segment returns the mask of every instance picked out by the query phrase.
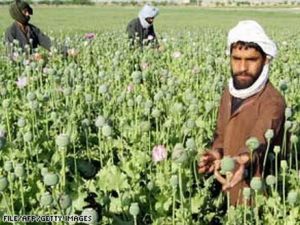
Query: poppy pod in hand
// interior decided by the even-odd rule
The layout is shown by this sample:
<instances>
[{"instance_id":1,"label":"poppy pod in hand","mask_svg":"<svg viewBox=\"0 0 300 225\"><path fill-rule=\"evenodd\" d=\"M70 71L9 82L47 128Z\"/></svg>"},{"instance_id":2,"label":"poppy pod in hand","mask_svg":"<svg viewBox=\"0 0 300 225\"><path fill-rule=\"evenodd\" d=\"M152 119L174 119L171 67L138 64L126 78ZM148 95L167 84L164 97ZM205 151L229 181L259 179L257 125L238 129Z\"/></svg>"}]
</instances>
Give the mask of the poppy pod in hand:
<instances>
[{"instance_id":1,"label":"poppy pod in hand","mask_svg":"<svg viewBox=\"0 0 300 225\"><path fill-rule=\"evenodd\" d=\"M229 156L225 156L221 161L221 169L222 173L232 172L234 170L235 166L235 162L233 158Z\"/></svg>"}]
</instances>

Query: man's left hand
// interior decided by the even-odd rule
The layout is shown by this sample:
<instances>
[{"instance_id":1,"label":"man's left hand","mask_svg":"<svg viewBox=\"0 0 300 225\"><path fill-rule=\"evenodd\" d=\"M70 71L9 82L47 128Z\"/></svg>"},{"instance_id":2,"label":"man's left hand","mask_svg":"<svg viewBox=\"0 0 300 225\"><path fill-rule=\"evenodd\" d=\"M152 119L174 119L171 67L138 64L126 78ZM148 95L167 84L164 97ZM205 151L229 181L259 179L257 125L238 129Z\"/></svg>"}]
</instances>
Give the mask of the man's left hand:
<instances>
[{"instance_id":1,"label":"man's left hand","mask_svg":"<svg viewBox=\"0 0 300 225\"><path fill-rule=\"evenodd\" d=\"M250 158L249 154L248 154L244 153L246 154L242 154L239 156L235 157L235 160L238 165L238 168L233 175L231 181L223 185L223 191L224 191L228 190L236 185L241 181L244 179L244 174L246 165L247 165L250 160Z\"/></svg>"}]
</instances>

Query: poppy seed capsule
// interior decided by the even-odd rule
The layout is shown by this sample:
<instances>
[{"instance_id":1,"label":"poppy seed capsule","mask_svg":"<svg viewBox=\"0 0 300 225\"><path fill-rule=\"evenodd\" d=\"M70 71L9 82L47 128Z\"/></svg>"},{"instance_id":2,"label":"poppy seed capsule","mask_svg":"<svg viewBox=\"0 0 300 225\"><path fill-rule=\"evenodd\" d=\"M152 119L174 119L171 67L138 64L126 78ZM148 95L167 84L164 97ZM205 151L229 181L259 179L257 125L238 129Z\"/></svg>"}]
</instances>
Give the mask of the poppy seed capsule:
<instances>
[{"instance_id":1,"label":"poppy seed capsule","mask_svg":"<svg viewBox=\"0 0 300 225\"><path fill-rule=\"evenodd\" d=\"M85 98L86 103L91 103L92 101L92 95L91 94L87 94L86 93Z\"/></svg>"},{"instance_id":2,"label":"poppy seed capsule","mask_svg":"<svg viewBox=\"0 0 300 225\"><path fill-rule=\"evenodd\" d=\"M131 203L129 210L129 213L133 216L135 217L139 214L140 210L138 203Z\"/></svg>"},{"instance_id":3,"label":"poppy seed capsule","mask_svg":"<svg viewBox=\"0 0 300 225\"><path fill-rule=\"evenodd\" d=\"M6 189L8 185L8 181L6 177L1 176L0 179L0 192L2 192Z\"/></svg>"},{"instance_id":4,"label":"poppy seed capsule","mask_svg":"<svg viewBox=\"0 0 300 225\"><path fill-rule=\"evenodd\" d=\"M292 116L292 113L291 108L287 107L285 110L285 118L287 119Z\"/></svg>"},{"instance_id":5,"label":"poppy seed capsule","mask_svg":"<svg viewBox=\"0 0 300 225\"><path fill-rule=\"evenodd\" d=\"M273 186L276 182L276 177L272 175L268 175L266 178L266 184L270 186Z\"/></svg>"},{"instance_id":6,"label":"poppy seed capsule","mask_svg":"<svg viewBox=\"0 0 300 225\"><path fill-rule=\"evenodd\" d=\"M265 135L264 135L267 140L271 140L274 136L274 131L272 129L268 129L265 133Z\"/></svg>"},{"instance_id":7,"label":"poppy seed capsule","mask_svg":"<svg viewBox=\"0 0 300 225\"><path fill-rule=\"evenodd\" d=\"M233 158L228 156L226 156L222 158L221 163L221 168L222 172L226 173L228 172L232 172L234 170L235 166L235 162Z\"/></svg>"},{"instance_id":8,"label":"poppy seed capsule","mask_svg":"<svg viewBox=\"0 0 300 225\"><path fill-rule=\"evenodd\" d=\"M284 92L288 89L288 85L286 81L284 80L280 80L279 85L280 90Z\"/></svg>"},{"instance_id":9,"label":"poppy seed capsule","mask_svg":"<svg viewBox=\"0 0 300 225\"><path fill-rule=\"evenodd\" d=\"M16 176L20 178L24 176L25 172L23 164L17 164L14 169L14 172Z\"/></svg>"},{"instance_id":10,"label":"poppy seed capsule","mask_svg":"<svg viewBox=\"0 0 300 225\"><path fill-rule=\"evenodd\" d=\"M83 119L81 122L82 127L87 128L89 127L90 123L91 122L87 119Z\"/></svg>"},{"instance_id":11,"label":"poppy seed capsule","mask_svg":"<svg viewBox=\"0 0 300 225\"><path fill-rule=\"evenodd\" d=\"M155 108L155 110L154 108L151 114L154 118L156 118L160 117L161 113L159 109Z\"/></svg>"},{"instance_id":12,"label":"poppy seed capsule","mask_svg":"<svg viewBox=\"0 0 300 225\"><path fill-rule=\"evenodd\" d=\"M251 193L251 189L249 187L245 187L244 189L243 187L243 197L246 199L250 199Z\"/></svg>"},{"instance_id":13,"label":"poppy seed capsule","mask_svg":"<svg viewBox=\"0 0 300 225\"><path fill-rule=\"evenodd\" d=\"M106 121L104 117L100 115L100 116L97 117L95 122L95 126L99 128L103 127Z\"/></svg>"},{"instance_id":14,"label":"poppy seed capsule","mask_svg":"<svg viewBox=\"0 0 300 225\"><path fill-rule=\"evenodd\" d=\"M69 87L67 87L63 89L63 92L64 96L70 96L72 93L72 89Z\"/></svg>"},{"instance_id":15,"label":"poppy seed capsule","mask_svg":"<svg viewBox=\"0 0 300 225\"><path fill-rule=\"evenodd\" d=\"M102 129L102 134L106 137L110 137L112 134L112 128L108 125L107 124L103 126Z\"/></svg>"},{"instance_id":16,"label":"poppy seed capsule","mask_svg":"<svg viewBox=\"0 0 300 225\"><path fill-rule=\"evenodd\" d=\"M142 121L140 125L141 131L144 132L148 132L150 130L150 126L151 126L149 122L147 121Z\"/></svg>"},{"instance_id":17,"label":"poppy seed capsule","mask_svg":"<svg viewBox=\"0 0 300 225\"><path fill-rule=\"evenodd\" d=\"M107 93L108 89L107 85L104 84L99 87L99 92L100 94L104 94Z\"/></svg>"},{"instance_id":18,"label":"poppy seed capsule","mask_svg":"<svg viewBox=\"0 0 300 225\"><path fill-rule=\"evenodd\" d=\"M47 174L48 174L49 170L48 172L48 168L44 167L42 168L41 169L41 175L44 176Z\"/></svg>"},{"instance_id":19,"label":"poppy seed capsule","mask_svg":"<svg viewBox=\"0 0 300 225\"><path fill-rule=\"evenodd\" d=\"M154 186L153 182L149 181L147 184L147 188L149 191L153 190Z\"/></svg>"},{"instance_id":20,"label":"poppy seed capsule","mask_svg":"<svg viewBox=\"0 0 300 225\"><path fill-rule=\"evenodd\" d=\"M29 131L25 133L23 137L25 142L31 142L32 140L32 136L31 131L30 133Z\"/></svg>"},{"instance_id":21,"label":"poppy seed capsule","mask_svg":"<svg viewBox=\"0 0 300 225\"><path fill-rule=\"evenodd\" d=\"M70 140L68 135L66 134L61 134L57 136L55 142L56 140L56 145L62 148L67 147L68 143L69 145Z\"/></svg>"},{"instance_id":22,"label":"poppy seed capsule","mask_svg":"<svg viewBox=\"0 0 300 225\"><path fill-rule=\"evenodd\" d=\"M23 118L19 118L17 122L18 127L21 127L19 128L25 127L26 123L26 120Z\"/></svg>"},{"instance_id":23,"label":"poppy seed capsule","mask_svg":"<svg viewBox=\"0 0 300 225\"><path fill-rule=\"evenodd\" d=\"M92 208L86 208L82 211L81 216L82 216L86 218L90 218L90 222L89 220L88 224L94 224L98 222L99 218L98 214L96 210Z\"/></svg>"},{"instance_id":24,"label":"poppy seed capsule","mask_svg":"<svg viewBox=\"0 0 300 225\"><path fill-rule=\"evenodd\" d=\"M287 130L291 128L292 124L292 122L290 121L285 121L284 126L285 129Z\"/></svg>"},{"instance_id":25,"label":"poppy seed capsule","mask_svg":"<svg viewBox=\"0 0 300 225\"><path fill-rule=\"evenodd\" d=\"M69 195L65 194L63 194L59 199L59 203L62 209L66 209L70 207L72 205L72 201Z\"/></svg>"},{"instance_id":26,"label":"poppy seed capsule","mask_svg":"<svg viewBox=\"0 0 300 225\"><path fill-rule=\"evenodd\" d=\"M255 137L250 137L246 142L246 146L252 151L256 150L259 146L260 145L258 139Z\"/></svg>"},{"instance_id":27,"label":"poppy seed capsule","mask_svg":"<svg viewBox=\"0 0 300 225\"><path fill-rule=\"evenodd\" d=\"M48 173L44 175L43 178L44 184L47 186L53 186L57 184L58 184L59 180L59 178L57 174L52 173Z\"/></svg>"},{"instance_id":28,"label":"poppy seed capsule","mask_svg":"<svg viewBox=\"0 0 300 225\"><path fill-rule=\"evenodd\" d=\"M170 181L172 188L176 189L179 183L178 178L178 176L176 175L172 175L170 179Z\"/></svg>"},{"instance_id":29,"label":"poppy seed capsule","mask_svg":"<svg viewBox=\"0 0 300 225\"><path fill-rule=\"evenodd\" d=\"M4 165L3 167L6 172L11 172L13 169L13 163L10 161L6 161L5 160Z\"/></svg>"},{"instance_id":30,"label":"poppy seed capsule","mask_svg":"<svg viewBox=\"0 0 300 225\"><path fill-rule=\"evenodd\" d=\"M29 92L27 95L28 102L29 101L34 101L36 98L36 94L33 92Z\"/></svg>"},{"instance_id":31,"label":"poppy seed capsule","mask_svg":"<svg viewBox=\"0 0 300 225\"><path fill-rule=\"evenodd\" d=\"M53 199L52 195L48 192L45 193L41 196L40 201L41 206L42 206L46 207L51 205L53 201Z\"/></svg>"},{"instance_id":32,"label":"poppy seed capsule","mask_svg":"<svg viewBox=\"0 0 300 225\"><path fill-rule=\"evenodd\" d=\"M275 154L281 153L280 152L280 146L274 146L274 150L273 150Z\"/></svg>"},{"instance_id":33,"label":"poppy seed capsule","mask_svg":"<svg viewBox=\"0 0 300 225\"><path fill-rule=\"evenodd\" d=\"M10 104L10 100L8 99L6 99L2 101L2 105L4 109L5 109L9 108Z\"/></svg>"},{"instance_id":34,"label":"poppy seed capsule","mask_svg":"<svg viewBox=\"0 0 300 225\"><path fill-rule=\"evenodd\" d=\"M196 144L193 138L189 138L186 143L186 147L191 150L195 150L196 148Z\"/></svg>"},{"instance_id":35,"label":"poppy seed capsule","mask_svg":"<svg viewBox=\"0 0 300 225\"><path fill-rule=\"evenodd\" d=\"M292 136L291 134L290 140L292 144L297 144L298 142L298 137L297 136L293 134Z\"/></svg>"},{"instance_id":36,"label":"poppy seed capsule","mask_svg":"<svg viewBox=\"0 0 300 225\"><path fill-rule=\"evenodd\" d=\"M288 193L287 200L289 203L290 204L292 205L296 203L298 199L298 195L297 191L293 190L292 190Z\"/></svg>"},{"instance_id":37,"label":"poppy seed capsule","mask_svg":"<svg viewBox=\"0 0 300 225\"><path fill-rule=\"evenodd\" d=\"M186 151L181 143L177 143L174 148L172 154L172 159L175 163L179 163L180 164L185 162L188 158L187 151Z\"/></svg>"},{"instance_id":38,"label":"poppy seed capsule","mask_svg":"<svg viewBox=\"0 0 300 225\"><path fill-rule=\"evenodd\" d=\"M258 191L262 189L263 185L262 181L260 177L253 177L250 183L250 187L254 190L257 190Z\"/></svg>"},{"instance_id":39,"label":"poppy seed capsule","mask_svg":"<svg viewBox=\"0 0 300 225\"><path fill-rule=\"evenodd\" d=\"M288 167L287 161L285 160L281 160L280 163L280 167L281 165L282 170L286 170Z\"/></svg>"}]
</instances>

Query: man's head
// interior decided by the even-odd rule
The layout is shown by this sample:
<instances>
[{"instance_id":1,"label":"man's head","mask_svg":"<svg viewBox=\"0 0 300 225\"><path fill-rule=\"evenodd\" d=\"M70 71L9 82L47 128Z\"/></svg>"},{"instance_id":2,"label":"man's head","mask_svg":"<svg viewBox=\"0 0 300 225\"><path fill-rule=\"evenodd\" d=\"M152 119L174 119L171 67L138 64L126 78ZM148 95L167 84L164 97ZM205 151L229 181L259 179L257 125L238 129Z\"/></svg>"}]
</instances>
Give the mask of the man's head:
<instances>
[{"instance_id":1,"label":"man's head","mask_svg":"<svg viewBox=\"0 0 300 225\"><path fill-rule=\"evenodd\" d=\"M17 0L11 4L9 10L9 12L12 18L22 24L26 24L28 23L30 19L30 15L34 14L33 13L33 11L29 4L27 2L19 0Z\"/></svg>"},{"instance_id":2,"label":"man's head","mask_svg":"<svg viewBox=\"0 0 300 225\"><path fill-rule=\"evenodd\" d=\"M237 89L245 89L250 87L259 77L265 65L269 63L271 58L276 57L277 49L275 43L266 35L262 27L258 23L254 21L249 20L239 22L238 25L231 29L228 35L227 50L227 54L230 54L230 62L233 81L234 87Z\"/></svg>"},{"instance_id":3,"label":"man's head","mask_svg":"<svg viewBox=\"0 0 300 225\"><path fill-rule=\"evenodd\" d=\"M139 13L139 18L143 27L146 28L147 28L153 24L155 17L159 14L159 10L156 8L150 5L146 4L141 10Z\"/></svg>"}]
</instances>

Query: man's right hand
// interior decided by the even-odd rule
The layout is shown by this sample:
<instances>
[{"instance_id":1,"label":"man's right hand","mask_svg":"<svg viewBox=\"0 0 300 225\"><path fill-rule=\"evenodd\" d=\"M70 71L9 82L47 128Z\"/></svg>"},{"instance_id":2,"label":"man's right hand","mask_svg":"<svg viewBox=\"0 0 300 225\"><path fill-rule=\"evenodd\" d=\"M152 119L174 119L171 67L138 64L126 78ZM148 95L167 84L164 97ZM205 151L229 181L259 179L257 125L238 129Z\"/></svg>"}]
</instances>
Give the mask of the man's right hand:
<instances>
[{"instance_id":1,"label":"man's right hand","mask_svg":"<svg viewBox=\"0 0 300 225\"><path fill-rule=\"evenodd\" d=\"M210 173L214 171L214 161L217 160L221 159L221 153L216 150L210 150L208 151L207 151L202 155L198 164L198 172L201 173L205 173L209 172Z\"/></svg>"}]
</instances>

